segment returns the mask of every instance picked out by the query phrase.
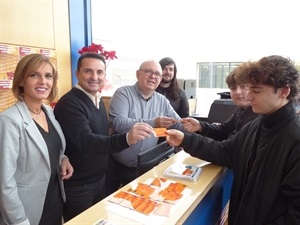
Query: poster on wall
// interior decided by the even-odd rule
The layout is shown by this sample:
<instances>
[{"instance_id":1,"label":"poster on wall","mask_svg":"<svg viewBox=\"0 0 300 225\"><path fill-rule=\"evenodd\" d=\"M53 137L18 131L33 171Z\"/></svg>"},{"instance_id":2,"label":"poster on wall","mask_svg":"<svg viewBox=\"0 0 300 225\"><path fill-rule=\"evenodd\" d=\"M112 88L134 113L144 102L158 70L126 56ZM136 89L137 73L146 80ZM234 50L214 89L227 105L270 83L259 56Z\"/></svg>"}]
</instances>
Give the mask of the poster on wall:
<instances>
[{"instance_id":1,"label":"poster on wall","mask_svg":"<svg viewBox=\"0 0 300 225\"><path fill-rule=\"evenodd\" d=\"M0 43L0 112L4 110L14 104L16 100L13 95L12 90L11 91L13 81L14 73L15 68L19 60L26 55L34 53L39 53L49 57L53 64L57 67L57 61L56 52L51 49L45 49L37 48L22 46L11 45Z\"/></svg>"},{"instance_id":2,"label":"poster on wall","mask_svg":"<svg viewBox=\"0 0 300 225\"><path fill-rule=\"evenodd\" d=\"M19 57L20 59L26 55L35 53L39 53L39 49L38 48L26 47L20 46L19 49Z\"/></svg>"},{"instance_id":3,"label":"poster on wall","mask_svg":"<svg viewBox=\"0 0 300 225\"><path fill-rule=\"evenodd\" d=\"M0 44L0 65L1 63L0 70L0 89L7 89L11 88L12 84L14 70L17 63L19 59L18 47L9 45Z\"/></svg>"},{"instance_id":4,"label":"poster on wall","mask_svg":"<svg viewBox=\"0 0 300 225\"><path fill-rule=\"evenodd\" d=\"M55 66L57 69L57 59L56 52L54 50L48 49L39 49L39 53L48 57Z\"/></svg>"}]
</instances>

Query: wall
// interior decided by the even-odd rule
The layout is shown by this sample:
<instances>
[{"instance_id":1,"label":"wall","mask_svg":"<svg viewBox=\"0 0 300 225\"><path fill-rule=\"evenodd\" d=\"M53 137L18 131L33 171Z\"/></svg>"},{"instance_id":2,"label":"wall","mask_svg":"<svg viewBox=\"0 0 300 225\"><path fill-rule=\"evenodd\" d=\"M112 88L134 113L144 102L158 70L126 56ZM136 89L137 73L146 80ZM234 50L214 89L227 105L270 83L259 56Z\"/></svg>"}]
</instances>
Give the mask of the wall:
<instances>
[{"instance_id":1,"label":"wall","mask_svg":"<svg viewBox=\"0 0 300 225\"><path fill-rule=\"evenodd\" d=\"M52 49L55 50L57 58L57 67L59 74L58 88L60 97L72 87L71 76L70 42L69 27L69 21L68 0L43 0L35 1L5 0L0 0L0 43L23 46Z\"/></svg>"}]
</instances>

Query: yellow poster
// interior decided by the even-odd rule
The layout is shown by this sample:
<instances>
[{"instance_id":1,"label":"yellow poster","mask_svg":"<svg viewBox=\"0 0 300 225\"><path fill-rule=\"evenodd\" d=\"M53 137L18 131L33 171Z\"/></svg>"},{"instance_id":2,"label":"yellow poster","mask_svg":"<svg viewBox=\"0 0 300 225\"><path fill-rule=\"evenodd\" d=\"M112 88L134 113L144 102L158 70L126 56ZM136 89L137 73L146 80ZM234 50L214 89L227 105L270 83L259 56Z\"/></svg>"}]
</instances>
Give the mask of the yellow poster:
<instances>
[{"instance_id":1,"label":"yellow poster","mask_svg":"<svg viewBox=\"0 0 300 225\"><path fill-rule=\"evenodd\" d=\"M11 45L0 43L0 112L4 110L14 104L16 100L13 95L11 90L15 68L19 60L26 55L34 53L39 53L44 55L50 58L54 65L57 66L57 61L56 52L51 49L44 49L22 46Z\"/></svg>"}]
</instances>

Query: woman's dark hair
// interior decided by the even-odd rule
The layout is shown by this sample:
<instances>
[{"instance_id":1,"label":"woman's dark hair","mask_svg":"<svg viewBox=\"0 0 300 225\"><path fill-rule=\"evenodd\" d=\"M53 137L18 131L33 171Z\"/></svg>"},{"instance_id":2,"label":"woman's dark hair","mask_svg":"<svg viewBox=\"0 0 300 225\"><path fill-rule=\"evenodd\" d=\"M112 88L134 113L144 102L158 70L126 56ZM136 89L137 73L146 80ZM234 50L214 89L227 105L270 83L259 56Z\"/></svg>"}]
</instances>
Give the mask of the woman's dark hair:
<instances>
[{"instance_id":1,"label":"woman's dark hair","mask_svg":"<svg viewBox=\"0 0 300 225\"><path fill-rule=\"evenodd\" d=\"M177 69L175 61L172 58L168 57L164 57L166 58L162 58L159 62L161 66L162 70L168 65L174 65L174 76L171 82L168 93L166 93L167 96L174 100L178 100L180 98L179 91L180 87L176 77L177 73Z\"/></svg>"}]
</instances>

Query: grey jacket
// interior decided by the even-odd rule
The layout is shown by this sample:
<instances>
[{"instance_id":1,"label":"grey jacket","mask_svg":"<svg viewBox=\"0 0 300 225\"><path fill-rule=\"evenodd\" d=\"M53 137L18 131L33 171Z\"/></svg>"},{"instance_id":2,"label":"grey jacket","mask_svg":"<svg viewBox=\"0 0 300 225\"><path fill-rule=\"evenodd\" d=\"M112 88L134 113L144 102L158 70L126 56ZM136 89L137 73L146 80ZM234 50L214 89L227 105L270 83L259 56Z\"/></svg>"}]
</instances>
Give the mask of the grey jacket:
<instances>
[{"instance_id":1,"label":"grey jacket","mask_svg":"<svg viewBox=\"0 0 300 225\"><path fill-rule=\"evenodd\" d=\"M31 116L24 102L18 102L8 109L0 113L0 225L7 224L18 224L22 225L27 224L36 225L39 223L42 213L50 175L50 161L46 144L34 121ZM59 135L63 146L60 150L60 159L57 166L59 167L65 148L65 140L60 125L55 119L53 111L49 106L43 105L42 107ZM65 197L62 179L59 179L62 193L62 197L65 202Z\"/></svg>"}]
</instances>

